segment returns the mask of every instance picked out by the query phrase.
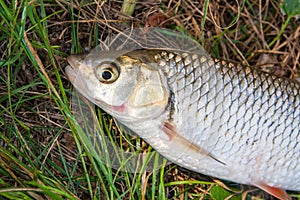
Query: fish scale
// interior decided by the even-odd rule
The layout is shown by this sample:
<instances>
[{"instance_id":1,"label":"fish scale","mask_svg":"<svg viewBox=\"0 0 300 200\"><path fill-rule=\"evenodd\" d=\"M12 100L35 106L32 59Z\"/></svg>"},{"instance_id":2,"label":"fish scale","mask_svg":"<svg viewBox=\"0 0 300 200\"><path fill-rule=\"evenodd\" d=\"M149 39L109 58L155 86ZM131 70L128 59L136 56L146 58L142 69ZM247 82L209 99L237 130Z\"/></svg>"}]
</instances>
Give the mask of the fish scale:
<instances>
[{"instance_id":1,"label":"fish scale","mask_svg":"<svg viewBox=\"0 0 300 200\"><path fill-rule=\"evenodd\" d=\"M300 101L299 94L300 88L298 84L284 78L275 77L256 69L216 61L216 64L212 59L198 56L184 54L180 60L178 54L175 61L166 51L157 56L157 61L169 80L168 84L175 97L173 102L177 110L173 114L174 123L181 127L179 131L184 137L198 145L203 147L219 159L235 165L241 164L245 166L258 169L260 173L265 172L258 178L278 187L293 190L300 190L299 174L294 172L300 172L299 159L300 146L299 142ZM264 151L267 149L262 159L266 165L256 161L259 155L259 151ZM195 79L188 82L184 73L193 74ZM224 176L225 179L231 179L235 175L231 174L228 177ZM211 140L203 142L203 138L211 137ZM186 121L177 116L188 116ZM294 182L285 177L293 177ZM242 178L238 182L247 183ZM178 72L169 74L169 70ZM198 102L197 109L193 106ZM260 180L246 180L250 182ZM200 165L199 171L203 172Z\"/></svg>"},{"instance_id":2,"label":"fish scale","mask_svg":"<svg viewBox=\"0 0 300 200\"><path fill-rule=\"evenodd\" d=\"M300 136L299 132L300 110L300 85L292 80L271 75L255 68L212 59L195 41L164 29L150 29L145 33L144 29L139 29L119 34L113 38L109 39L85 57L73 55L68 58L70 65L65 69L70 80L76 89L88 99L100 107L130 130L138 135L157 150L161 154L172 162L197 172L219 178L241 183L257 186L281 199L289 199L288 195L280 189L300 191ZM108 76L115 79L105 82L102 69L105 73L116 72ZM106 71L107 67L114 69Z\"/></svg>"}]
</instances>

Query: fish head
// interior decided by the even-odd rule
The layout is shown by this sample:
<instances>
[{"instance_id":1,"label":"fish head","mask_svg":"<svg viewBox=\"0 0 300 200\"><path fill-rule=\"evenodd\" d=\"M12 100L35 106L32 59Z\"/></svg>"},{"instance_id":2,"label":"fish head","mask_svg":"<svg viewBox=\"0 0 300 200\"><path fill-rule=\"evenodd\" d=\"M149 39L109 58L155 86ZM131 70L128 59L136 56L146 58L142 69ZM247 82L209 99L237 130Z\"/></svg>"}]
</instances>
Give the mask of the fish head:
<instances>
[{"instance_id":1,"label":"fish head","mask_svg":"<svg viewBox=\"0 0 300 200\"><path fill-rule=\"evenodd\" d=\"M72 55L67 58L70 65L66 67L66 73L69 79L77 90L84 96L92 102L122 122L130 121L131 122L153 118L158 116L165 111L168 104L170 94L169 93L166 79L157 66L154 56L156 52L139 50L128 52L104 52L93 52L87 55Z\"/></svg>"}]
</instances>

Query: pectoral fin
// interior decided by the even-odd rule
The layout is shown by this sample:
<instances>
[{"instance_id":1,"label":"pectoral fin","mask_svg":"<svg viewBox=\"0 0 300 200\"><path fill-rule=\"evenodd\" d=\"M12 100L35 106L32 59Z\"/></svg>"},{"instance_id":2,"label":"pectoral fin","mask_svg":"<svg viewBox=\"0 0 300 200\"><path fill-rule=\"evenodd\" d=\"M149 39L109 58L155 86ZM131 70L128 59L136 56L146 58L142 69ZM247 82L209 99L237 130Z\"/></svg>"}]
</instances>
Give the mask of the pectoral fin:
<instances>
[{"instance_id":1,"label":"pectoral fin","mask_svg":"<svg viewBox=\"0 0 300 200\"><path fill-rule=\"evenodd\" d=\"M263 183L259 183L257 184L253 184L257 187L272 195L277 198L281 200L291 200L292 198L283 190L279 188L273 187Z\"/></svg>"},{"instance_id":2,"label":"pectoral fin","mask_svg":"<svg viewBox=\"0 0 300 200\"><path fill-rule=\"evenodd\" d=\"M198 153L206 155L210 157L216 161L224 165L226 165L225 163L219 160L215 157L212 154L201 147L193 143L182 136L178 133L178 130L175 124L172 123L167 121L168 122L164 122L162 128L161 128L164 133L168 136L171 141L174 141L178 143L179 144L186 146L187 149L198 152Z\"/></svg>"}]
</instances>

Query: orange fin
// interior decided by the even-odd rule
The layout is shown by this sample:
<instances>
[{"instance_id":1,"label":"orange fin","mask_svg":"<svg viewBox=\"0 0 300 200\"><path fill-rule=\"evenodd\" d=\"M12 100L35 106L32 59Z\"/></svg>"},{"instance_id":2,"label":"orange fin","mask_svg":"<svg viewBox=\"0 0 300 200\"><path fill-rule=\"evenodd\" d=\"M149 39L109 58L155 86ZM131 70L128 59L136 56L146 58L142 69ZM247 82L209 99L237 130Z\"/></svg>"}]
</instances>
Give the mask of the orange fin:
<instances>
[{"instance_id":1,"label":"orange fin","mask_svg":"<svg viewBox=\"0 0 300 200\"><path fill-rule=\"evenodd\" d=\"M258 183L260 184L253 184L257 187L263 190L277 198L281 200L289 200L293 199L286 193L287 192L279 188L273 187L263 183Z\"/></svg>"},{"instance_id":2,"label":"orange fin","mask_svg":"<svg viewBox=\"0 0 300 200\"><path fill-rule=\"evenodd\" d=\"M226 165L225 163L219 160L210 153L205 150L204 149L188 140L179 134L177 129L176 125L170 122L164 122L162 128L161 128L164 133L168 136L170 140L173 140L185 146L189 149L205 155L207 155L218 162L224 165Z\"/></svg>"}]
</instances>

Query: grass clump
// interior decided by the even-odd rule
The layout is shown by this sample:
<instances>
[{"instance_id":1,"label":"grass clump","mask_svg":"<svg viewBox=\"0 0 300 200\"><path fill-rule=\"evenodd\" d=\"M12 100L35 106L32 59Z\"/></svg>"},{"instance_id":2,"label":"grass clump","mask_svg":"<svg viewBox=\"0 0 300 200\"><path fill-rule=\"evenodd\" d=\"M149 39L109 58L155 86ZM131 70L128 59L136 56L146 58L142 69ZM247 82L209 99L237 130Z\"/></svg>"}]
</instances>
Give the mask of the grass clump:
<instances>
[{"instance_id":1,"label":"grass clump","mask_svg":"<svg viewBox=\"0 0 300 200\"><path fill-rule=\"evenodd\" d=\"M112 118L75 95L70 84L65 75L64 68L67 64L66 57L72 53L87 53L107 37L128 27L157 26L180 30L201 42L212 56L233 60L246 64L261 66L265 70L298 80L300 67L299 34L299 21L295 17L299 12L290 9L290 1L284 1L280 10L280 3L273 1L262 4L258 1L247 0L241 5L224 1L166 1L136 2L134 10L126 15L121 13L123 4L119 1L30 1L15 1L1 0L0 5L0 195L2 199L218 199L233 196L238 199L262 198L271 199L268 195L251 187L220 181L188 171L177 166L171 165L154 153L151 147L137 137L129 135L116 124ZM111 168L111 157L102 156L98 150L116 152L118 148L135 153L141 153L158 170L147 170L147 161L138 168L143 173L132 173L122 169L122 163L128 167L122 154L115 159L119 163L118 167ZM108 148L104 143L96 147L87 132L96 128L100 138L104 136L112 147ZM88 110L92 115L80 120L76 114L87 110L74 110L72 106L83 102L86 106L80 107ZM88 120L92 116L97 116L98 124L92 127ZM299 195L295 193L291 194L297 199Z\"/></svg>"}]
</instances>

